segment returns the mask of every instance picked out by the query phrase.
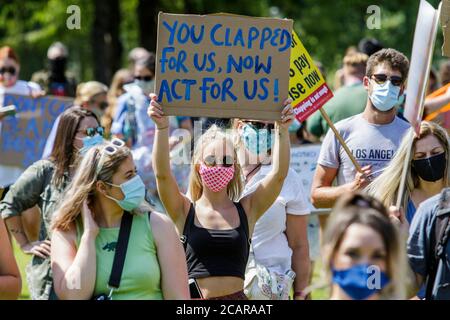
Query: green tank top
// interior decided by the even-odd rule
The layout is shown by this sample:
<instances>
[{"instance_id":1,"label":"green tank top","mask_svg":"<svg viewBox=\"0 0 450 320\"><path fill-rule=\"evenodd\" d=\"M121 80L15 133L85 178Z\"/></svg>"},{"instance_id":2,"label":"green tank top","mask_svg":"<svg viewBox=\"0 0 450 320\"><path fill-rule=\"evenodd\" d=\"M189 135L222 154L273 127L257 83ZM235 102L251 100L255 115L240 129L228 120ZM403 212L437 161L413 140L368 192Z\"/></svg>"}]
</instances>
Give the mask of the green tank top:
<instances>
[{"instance_id":1,"label":"green tank top","mask_svg":"<svg viewBox=\"0 0 450 320\"><path fill-rule=\"evenodd\" d=\"M157 252L150 223L148 214L134 215L129 242L123 270L119 289L113 291L112 300L162 300L163 298L161 287L161 276ZM95 241L97 265L96 270L96 281L95 285L94 296L101 294L109 294L108 283L111 271L119 232L119 228L100 228L99 233ZM83 233L83 227L81 219L77 219L76 223L77 231L77 246L79 246L80 240Z\"/></svg>"}]
</instances>

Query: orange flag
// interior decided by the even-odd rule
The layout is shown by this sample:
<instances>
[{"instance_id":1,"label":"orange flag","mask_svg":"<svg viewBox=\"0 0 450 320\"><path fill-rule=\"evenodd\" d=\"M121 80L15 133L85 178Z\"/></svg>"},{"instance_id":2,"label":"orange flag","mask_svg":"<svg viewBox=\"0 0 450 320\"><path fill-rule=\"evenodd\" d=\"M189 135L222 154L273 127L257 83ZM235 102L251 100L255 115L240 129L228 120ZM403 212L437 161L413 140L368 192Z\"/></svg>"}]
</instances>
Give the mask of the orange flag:
<instances>
[{"instance_id":1,"label":"orange flag","mask_svg":"<svg viewBox=\"0 0 450 320\"><path fill-rule=\"evenodd\" d=\"M426 116L425 120L430 121L437 117L440 114L450 111L450 103L446 105L433 112ZM433 98L435 98L444 94L445 94L450 87L450 83L448 83L448 84L444 86L433 92L426 97L426 99Z\"/></svg>"}]
</instances>

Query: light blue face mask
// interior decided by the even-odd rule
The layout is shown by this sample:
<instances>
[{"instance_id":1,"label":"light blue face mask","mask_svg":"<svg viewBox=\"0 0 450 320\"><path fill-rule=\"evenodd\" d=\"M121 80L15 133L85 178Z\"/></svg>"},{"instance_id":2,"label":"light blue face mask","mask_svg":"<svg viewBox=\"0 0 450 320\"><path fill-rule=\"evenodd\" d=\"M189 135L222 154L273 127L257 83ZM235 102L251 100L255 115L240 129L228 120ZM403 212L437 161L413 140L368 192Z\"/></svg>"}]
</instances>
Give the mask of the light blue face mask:
<instances>
[{"instance_id":1,"label":"light blue face mask","mask_svg":"<svg viewBox=\"0 0 450 320\"><path fill-rule=\"evenodd\" d=\"M245 146L248 151L256 155L267 154L269 150L273 148L274 140L273 135L269 129L263 129L257 130L254 126L250 124L246 124L243 129L242 138Z\"/></svg>"},{"instance_id":2,"label":"light blue face mask","mask_svg":"<svg viewBox=\"0 0 450 320\"><path fill-rule=\"evenodd\" d=\"M143 92L143 93L148 94L154 91L155 85L155 81L153 80L148 81L142 80L135 80L135 84L139 87L140 87Z\"/></svg>"},{"instance_id":3,"label":"light blue face mask","mask_svg":"<svg viewBox=\"0 0 450 320\"><path fill-rule=\"evenodd\" d=\"M85 155L89 149L90 150L93 147L97 145L102 144L104 141L103 137L99 134L97 134L93 136L87 136L82 139L83 145L83 146L79 151L81 155Z\"/></svg>"},{"instance_id":4,"label":"light blue face mask","mask_svg":"<svg viewBox=\"0 0 450 320\"><path fill-rule=\"evenodd\" d=\"M131 211L135 209L144 201L145 197L145 186L140 176L136 174L136 176L120 185L117 185L105 182L106 183L112 186L120 188L125 196L123 200L118 200L110 196L106 195L106 197L116 202L123 210L127 211Z\"/></svg>"},{"instance_id":5,"label":"light blue face mask","mask_svg":"<svg viewBox=\"0 0 450 320\"><path fill-rule=\"evenodd\" d=\"M400 86L394 86L389 79L382 84L378 84L374 80L372 94L370 95L370 99L373 105L380 111L388 111L392 109L392 108L399 103Z\"/></svg>"},{"instance_id":6,"label":"light blue face mask","mask_svg":"<svg viewBox=\"0 0 450 320\"><path fill-rule=\"evenodd\" d=\"M288 131L291 133L297 132L301 127L303 125L298 121L296 120L295 119L289 127Z\"/></svg>"}]
</instances>

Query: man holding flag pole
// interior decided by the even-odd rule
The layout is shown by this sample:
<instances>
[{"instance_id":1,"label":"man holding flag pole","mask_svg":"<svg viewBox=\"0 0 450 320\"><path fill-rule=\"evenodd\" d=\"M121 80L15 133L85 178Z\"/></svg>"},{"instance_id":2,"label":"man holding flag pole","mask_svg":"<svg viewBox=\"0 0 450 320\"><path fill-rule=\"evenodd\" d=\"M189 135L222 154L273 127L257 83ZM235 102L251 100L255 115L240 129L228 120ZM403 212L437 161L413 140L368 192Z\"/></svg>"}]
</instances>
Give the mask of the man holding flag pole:
<instances>
[{"instance_id":1,"label":"man holding flag pole","mask_svg":"<svg viewBox=\"0 0 450 320\"><path fill-rule=\"evenodd\" d=\"M396 105L404 91L409 67L409 61L403 54L393 49L382 49L369 58L363 83L368 93L368 98L365 109L362 113L336 123L335 127L342 139L338 139L336 134L329 130L323 142L312 186L311 197L314 206L320 208L329 208L333 206L337 198L343 194L362 189L366 186L373 177L380 173L393 157L399 145L404 134L410 126L407 122L397 117ZM345 149L346 144L352 155L360 166L361 170L357 168ZM337 178L337 184L333 186L333 181Z\"/></svg>"}]
</instances>

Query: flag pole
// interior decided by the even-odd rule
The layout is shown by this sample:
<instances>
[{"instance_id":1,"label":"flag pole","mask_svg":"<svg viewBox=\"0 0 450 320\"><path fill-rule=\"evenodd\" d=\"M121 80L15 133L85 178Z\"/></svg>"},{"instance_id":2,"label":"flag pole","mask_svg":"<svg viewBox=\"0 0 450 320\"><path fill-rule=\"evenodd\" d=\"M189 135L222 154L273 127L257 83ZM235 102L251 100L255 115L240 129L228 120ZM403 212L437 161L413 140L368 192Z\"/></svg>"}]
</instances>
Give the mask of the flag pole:
<instances>
[{"instance_id":1,"label":"flag pole","mask_svg":"<svg viewBox=\"0 0 450 320\"><path fill-rule=\"evenodd\" d=\"M323 117L331 129L332 130L347 154L358 172L362 173L362 169L350 150L344 140L340 134L337 130L332 121L329 117L325 110L321 108L319 109Z\"/></svg>"},{"instance_id":2,"label":"flag pole","mask_svg":"<svg viewBox=\"0 0 450 320\"><path fill-rule=\"evenodd\" d=\"M424 82L424 86L420 89L422 90L419 101L419 111L416 119L422 119L424 108L425 92L428 85L429 75L428 77L430 71L435 43L440 14L442 6L442 2L441 1L438 8L436 11L436 21L434 25L434 29L432 31L432 35L435 35L432 37L429 49L430 50L427 63L426 68L425 74L427 75ZM412 149L412 142L408 149L407 155L404 162L403 166L401 179L397 196L396 207L400 208L402 203L406 187L406 182L407 174L410 164ZM418 135L418 131L420 131L420 121L417 128L413 128L416 132L416 136Z\"/></svg>"}]
</instances>

